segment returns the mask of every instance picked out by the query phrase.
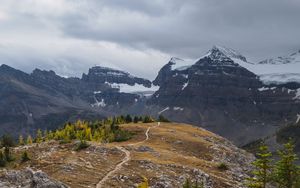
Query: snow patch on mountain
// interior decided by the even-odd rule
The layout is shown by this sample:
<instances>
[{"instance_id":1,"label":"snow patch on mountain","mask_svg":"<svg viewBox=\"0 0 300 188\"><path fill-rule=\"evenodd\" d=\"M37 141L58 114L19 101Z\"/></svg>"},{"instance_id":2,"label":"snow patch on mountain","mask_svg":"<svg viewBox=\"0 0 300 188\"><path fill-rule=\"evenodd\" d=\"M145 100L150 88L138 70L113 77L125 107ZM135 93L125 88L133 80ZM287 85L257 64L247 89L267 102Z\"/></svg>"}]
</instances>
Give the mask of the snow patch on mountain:
<instances>
[{"instance_id":1,"label":"snow patch on mountain","mask_svg":"<svg viewBox=\"0 0 300 188\"><path fill-rule=\"evenodd\" d=\"M181 107L173 107L173 110L176 111L183 111L185 109Z\"/></svg>"},{"instance_id":2,"label":"snow patch on mountain","mask_svg":"<svg viewBox=\"0 0 300 188\"><path fill-rule=\"evenodd\" d=\"M158 113L158 114L162 114L164 112L169 110L170 108L171 107L166 107L166 108L162 110L159 112Z\"/></svg>"},{"instance_id":3,"label":"snow patch on mountain","mask_svg":"<svg viewBox=\"0 0 300 188\"><path fill-rule=\"evenodd\" d=\"M111 86L111 87L119 90L119 92L124 93L134 93L150 91L155 92L159 89L159 86L155 86L153 85L150 87L149 88L144 86L145 85L135 83L134 85L122 84L114 83L104 82L107 84Z\"/></svg>"},{"instance_id":4,"label":"snow patch on mountain","mask_svg":"<svg viewBox=\"0 0 300 188\"><path fill-rule=\"evenodd\" d=\"M297 114L297 117L296 124L300 122L300 114Z\"/></svg>"},{"instance_id":5,"label":"snow patch on mountain","mask_svg":"<svg viewBox=\"0 0 300 188\"><path fill-rule=\"evenodd\" d=\"M178 70L180 71L185 70L187 69L195 63L194 61L184 60L176 57L172 57L170 61L169 62L171 66L171 70L173 71L174 70Z\"/></svg>"},{"instance_id":6,"label":"snow patch on mountain","mask_svg":"<svg viewBox=\"0 0 300 188\"><path fill-rule=\"evenodd\" d=\"M261 87L263 88L258 88L259 91L263 91L272 90L276 89L276 87L270 87L272 88L266 87Z\"/></svg>"},{"instance_id":7,"label":"snow patch on mountain","mask_svg":"<svg viewBox=\"0 0 300 188\"><path fill-rule=\"evenodd\" d=\"M300 73L273 73L271 74L266 74L260 75L260 80L264 82L266 84L273 84L271 83L279 84L291 82L299 82L300 84ZM276 66L275 64L274 66Z\"/></svg>"},{"instance_id":8,"label":"snow patch on mountain","mask_svg":"<svg viewBox=\"0 0 300 188\"><path fill-rule=\"evenodd\" d=\"M90 106L95 107L106 107L106 104L104 99L102 97L101 101L98 101L96 97L94 97L95 101L95 103Z\"/></svg>"},{"instance_id":9,"label":"snow patch on mountain","mask_svg":"<svg viewBox=\"0 0 300 188\"><path fill-rule=\"evenodd\" d=\"M262 82L266 84L273 84L271 83L280 84L290 82L299 82L300 84L300 51L297 52L292 54L288 56L280 57L272 59L268 59L260 62L257 64L241 64L241 67L242 66L259 76Z\"/></svg>"},{"instance_id":10,"label":"snow patch on mountain","mask_svg":"<svg viewBox=\"0 0 300 188\"><path fill-rule=\"evenodd\" d=\"M300 100L300 87L298 90L297 88L294 99L296 100Z\"/></svg>"},{"instance_id":11,"label":"snow patch on mountain","mask_svg":"<svg viewBox=\"0 0 300 188\"><path fill-rule=\"evenodd\" d=\"M184 84L181 90L183 90L188 86L189 82L189 81L185 83Z\"/></svg>"},{"instance_id":12,"label":"snow patch on mountain","mask_svg":"<svg viewBox=\"0 0 300 188\"><path fill-rule=\"evenodd\" d=\"M269 64L278 65L283 64L296 63L300 63L300 50L296 52L286 56L282 56L274 58L264 60L258 63L261 64Z\"/></svg>"}]
</instances>

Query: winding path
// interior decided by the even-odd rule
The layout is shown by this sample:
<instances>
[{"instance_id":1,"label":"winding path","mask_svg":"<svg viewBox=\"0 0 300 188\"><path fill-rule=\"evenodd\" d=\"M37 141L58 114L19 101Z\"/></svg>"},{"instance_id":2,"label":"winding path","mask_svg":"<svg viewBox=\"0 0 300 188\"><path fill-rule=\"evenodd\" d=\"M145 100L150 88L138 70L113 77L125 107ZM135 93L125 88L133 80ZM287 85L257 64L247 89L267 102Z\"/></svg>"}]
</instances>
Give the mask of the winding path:
<instances>
[{"instance_id":1,"label":"winding path","mask_svg":"<svg viewBox=\"0 0 300 188\"><path fill-rule=\"evenodd\" d=\"M125 153L125 156L120 163L117 164L115 168L107 173L104 178L101 179L96 186L96 188L100 188L103 187L104 183L114 174L122 168L123 164L124 164L131 160L130 151L129 151L125 148L122 146L117 146L115 147L124 153ZM126 145L128 146L134 146L142 143L148 140L149 140L149 132L151 128L154 128L159 126L160 124L160 122L158 122L157 125L150 127L149 126L145 133L146 138L143 140L142 141L131 144Z\"/></svg>"}]
</instances>

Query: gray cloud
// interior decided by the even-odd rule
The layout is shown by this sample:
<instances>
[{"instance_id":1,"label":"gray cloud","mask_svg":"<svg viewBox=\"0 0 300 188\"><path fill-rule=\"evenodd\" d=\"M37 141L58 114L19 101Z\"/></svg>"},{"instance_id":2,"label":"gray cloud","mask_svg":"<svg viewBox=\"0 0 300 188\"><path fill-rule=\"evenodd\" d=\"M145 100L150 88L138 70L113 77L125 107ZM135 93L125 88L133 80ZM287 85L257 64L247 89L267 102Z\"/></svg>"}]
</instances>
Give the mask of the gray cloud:
<instances>
[{"instance_id":1,"label":"gray cloud","mask_svg":"<svg viewBox=\"0 0 300 188\"><path fill-rule=\"evenodd\" d=\"M217 44L230 47L239 50L251 60L256 61L273 56L282 55L298 50L300 46L300 25L298 20L300 16L300 0L228 0L224 1L216 0L151 0L59 0L55 1L45 0L18 1L14 0L4 0L3 4L5 8L0 9L0 36L5 39L0 42L11 47L9 53L0 49L1 59L6 62L13 59L20 68L37 66L52 67L62 74L71 75L78 75L80 70L85 70L95 64L102 64L128 70L133 73L153 79L157 71L167 60L171 56L177 56L185 58L197 58L207 51L213 44ZM57 64L65 64L63 71L56 68ZM11 58L11 54L18 56L18 52L23 58ZM26 54L21 53L23 48L28 49ZM151 67L146 70L140 67Z\"/></svg>"}]
</instances>

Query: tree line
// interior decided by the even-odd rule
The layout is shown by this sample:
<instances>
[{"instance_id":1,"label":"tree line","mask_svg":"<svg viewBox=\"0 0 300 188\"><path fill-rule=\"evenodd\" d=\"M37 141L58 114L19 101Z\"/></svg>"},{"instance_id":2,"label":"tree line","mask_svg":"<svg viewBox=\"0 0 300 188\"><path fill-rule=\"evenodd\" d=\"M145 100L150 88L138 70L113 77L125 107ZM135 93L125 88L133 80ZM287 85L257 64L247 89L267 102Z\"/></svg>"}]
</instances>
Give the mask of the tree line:
<instances>
[{"instance_id":1,"label":"tree line","mask_svg":"<svg viewBox=\"0 0 300 188\"><path fill-rule=\"evenodd\" d=\"M19 146L31 145L36 142L37 144L48 141L53 140L59 141L61 144L65 143L69 143L73 140L79 140L80 142L76 145L75 150L79 150L85 148L89 146L88 141L92 141L105 143L126 141L131 138L133 133L126 130L121 129L119 125L129 123L151 123L156 121L165 122L170 122L164 117L159 115L158 119L155 119L150 116L137 116L125 115L127 116L120 115L122 116L110 117L105 119L92 122L79 120L73 123L68 122L62 127L55 130L44 130L38 129L35 134L35 136L31 136L29 133L26 138L22 135L19 136L18 141ZM0 150L0 167L4 167L8 163L15 160L10 148L16 146L15 141L10 135L3 135L0 142L1 149ZM21 161L24 162L30 160L28 153L24 151L21 157Z\"/></svg>"}]
</instances>

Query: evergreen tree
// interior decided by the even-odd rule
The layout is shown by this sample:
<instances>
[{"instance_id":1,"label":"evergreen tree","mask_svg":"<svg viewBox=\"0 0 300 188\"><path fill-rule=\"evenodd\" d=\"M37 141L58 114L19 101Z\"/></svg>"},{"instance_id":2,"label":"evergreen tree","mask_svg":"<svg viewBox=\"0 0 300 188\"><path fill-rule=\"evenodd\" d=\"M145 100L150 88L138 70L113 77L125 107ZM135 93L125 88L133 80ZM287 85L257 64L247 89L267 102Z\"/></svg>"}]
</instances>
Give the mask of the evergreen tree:
<instances>
[{"instance_id":1,"label":"evergreen tree","mask_svg":"<svg viewBox=\"0 0 300 188\"><path fill-rule=\"evenodd\" d=\"M139 117L139 121L141 121L142 122L144 118L141 116Z\"/></svg>"},{"instance_id":2,"label":"evergreen tree","mask_svg":"<svg viewBox=\"0 0 300 188\"><path fill-rule=\"evenodd\" d=\"M46 138L47 136L47 140L51 140L54 139L54 133L50 130L47 135Z\"/></svg>"},{"instance_id":3,"label":"evergreen tree","mask_svg":"<svg viewBox=\"0 0 300 188\"><path fill-rule=\"evenodd\" d=\"M22 135L19 136L19 142L18 140L19 144L20 145L24 145L25 143L24 144L24 139Z\"/></svg>"},{"instance_id":4,"label":"evergreen tree","mask_svg":"<svg viewBox=\"0 0 300 188\"><path fill-rule=\"evenodd\" d=\"M184 185L183 183L183 188L204 188L204 183L202 182L199 184L197 180L195 183L193 183L188 179L186 179Z\"/></svg>"},{"instance_id":5,"label":"evergreen tree","mask_svg":"<svg viewBox=\"0 0 300 188\"><path fill-rule=\"evenodd\" d=\"M1 139L1 143L2 147L14 147L15 145L14 139L9 135L3 135Z\"/></svg>"},{"instance_id":6,"label":"evergreen tree","mask_svg":"<svg viewBox=\"0 0 300 188\"><path fill-rule=\"evenodd\" d=\"M85 128L84 130L84 134L85 140L90 141L93 139L92 134L91 128Z\"/></svg>"},{"instance_id":7,"label":"evergreen tree","mask_svg":"<svg viewBox=\"0 0 300 188\"><path fill-rule=\"evenodd\" d=\"M154 122L153 118L149 116L145 116L143 122L144 123L150 123Z\"/></svg>"},{"instance_id":8,"label":"evergreen tree","mask_svg":"<svg viewBox=\"0 0 300 188\"><path fill-rule=\"evenodd\" d=\"M9 161L13 161L13 157L11 155L10 151L10 147L11 147L15 146L13 138L9 135L3 135L2 138L1 144L3 148L4 146L4 156L6 160L6 161L11 162Z\"/></svg>"},{"instance_id":9,"label":"evergreen tree","mask_svg":"<svg viewBox=\"0 0 300 188\"><path fill-rule=\"evenodd\" d=\"M28 135L26 142L26 144L31 145L33 142L31 135Z\"/></svg>"},{"instance_id":10,"label":"evergreen tree","mask_svg":"<svg viewBox=\"0 0 300 188\"><path fill-rule=\"evenodd\" d=\"M93 140L97 142L101 142L103 137L102 133L100 129L96 129L98 130L95 130L93 137Z\"/></svg>"},{"instance_id":11,"label":"evergreen tree","mask_svg":"<svg viewBox=\"0 0 300 188\"><path fill-rule=\"evenodd\" d=\"M14 160L13 156L11 155L10 148L6 146L4 149L4 155L7 162L10 162Z\"/></svg>"},{"instance_id":12,"label":"evergreen tree","mask_svg":"<svg viewBox=\"0 0 300 188\"><path fill-rule=\"evenodd\" d=\"M119 117L120 121L118 124L122 124L122 123L126 122L125 119L126 118L122 115Z\"/></svg>"},{"instance_id":13,"label":"evergreen tree","mask_svg":"<svg viewBox=\"0 0 300 188\"><path fill-rule=\"evenodd\" d=\"M48 134L49 134L47 130L45 130L43 136L44 134L44 141L46 142L50 140L47 138L49 138Z\"/></svg>"},{"instance_id":14,"label":"evergreen tree","mask_svg":"<svg viewBox=\"0 0 300 188\"><path fill-rule=\"evenodd\" d=\"M278 185L279 187L290 188L297 188L297 184L300 178L299 173L299 168L295 163L298 159L298 158L294 151L294 144L290 141L286 144L284 144L284 148L282 150L278 151L278 154L280 158L278 162L277 162L275 166L274 177L275 181Z\"/></svg>"},{"instance_id":15,"label":"evergreen tree","mask_svg":"<svg viewBox=\"0 0 300 188\"><path fill-rule=\"evenodd\" d=\"M159 115L158 121L161 122L169 122L169 120L162 115Z\"/></svg>"},{"instance_id":16,"label":"evergreen tree","mask_svg":"<svg viewBox=\"0 0 300 188\"><path fill-rule=\"evenodd\" d=\"M54 134L54 138L55 140L59 140L62 139L62 135L60 131L58 130L56 130Z\"/></svg>"},{"instance_id":17,"label":"evergreen tree","mask_svg":"<svg viewBox=\"0 0 300 188\"><path fill-rule=\"evenodd\" d=\"M259 147L259 152L257 155L257 159L251 164L254 166L255 170L252 171L252 174L254 177L248 179L248 187L255 188L266 188L267 184L269 183L271 179L271 174L270 176L272 165L271 167L272 158L271 160L272 155L270 151L269 153L268 147L265 145L263 145Z\"/></svg>"},{"instance_id":18,"label":"evergreen tree","mask_svg":"<svg viewBox=\"0 0 300 188\"><path fill-rule=\"evenodd\" d=\"M0 167L5 167L7 162L3 153L1 149L0 151Z\"/></svg>"},{"instance_id":19,"label":"evergreen tree","mask_svg":"<svg viewBox=\"0 0 300 188\"><path fill-rule=\"evenodd\" d=\"M135 116L133 121L134 123L138 123L139 122L139 118L136 116Z\"/></svg>"},{"instance_id":20,"label":"evergreen tree","mask_svg":"<svg viewBox=\"0 0 300 188\"><path fill-rule=\"evenodd\" d=\"M25 162L30 160L29 156L27 152L28 151L24 151L22 154L21 158L21 162Z\"/></svg>"},{"instance_id":21,"label":"evergreen tree","mask_svg":"<svg viewBox=\"0 0 300 188\"><path fill-rule=\"evenodd\" d=\"M191 188L191 184L189 179L186 179L184 185L183 183L183 188Z\"/></svg>"},{"instance_id":22,"label":"evergreen tree","mask_svg":"<svg viewBox=\"0 0 300 188\"><path fill-rule=\"evenodd\" d=\"M131 123L132 121L132 117L128 114L125 119L126 123Z\"/></svg>"},{"instance_id":23,"label":"evergreen tree","mask_svg":"<svg viewBox=\"0 0 300 188\"><path fill-rule=\"evenodd\" d=\"M36 135L36 140L35 138L36 143L41 143L43 141L43 137L42 132L40 129L38 129Z\"/></svg>"}]
</instances>

